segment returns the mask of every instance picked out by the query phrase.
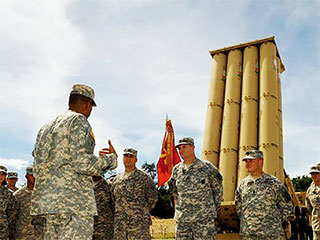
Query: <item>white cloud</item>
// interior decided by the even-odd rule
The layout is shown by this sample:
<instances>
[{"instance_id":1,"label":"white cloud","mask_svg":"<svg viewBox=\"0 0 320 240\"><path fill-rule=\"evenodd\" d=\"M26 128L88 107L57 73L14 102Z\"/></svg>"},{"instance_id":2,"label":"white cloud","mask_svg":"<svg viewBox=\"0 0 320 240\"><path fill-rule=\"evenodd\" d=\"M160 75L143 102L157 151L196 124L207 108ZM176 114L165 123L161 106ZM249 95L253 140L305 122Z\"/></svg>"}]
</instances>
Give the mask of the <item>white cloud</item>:
<instances>
[{"instance_id":1,"label":"white cloud","mask_svg":"<svg viewBox=\"0 0 320 240\"><path fill-rule=\"evenodd\" d=\"M98 107L94 110L90 119L97 142L96 152L106 145L107 138L111 138L120 157L119 169L121 170L121 153L124 147L131 146L138 149L141 161L158 161L164 130L164 120L167 113L172 120L177 138L188 135L195 138L197 151L200 155L203 135L210 76L211 60L208 51L276 34L278 46L286 68L283 78L284 131L286 163L291 172L298 172L297 156L304 156L305 152L296 143L311 142L305 146L313 157L319 153L312 143L317 141L312 135L318 128L317 119L319 100L317 91L320 87L317 74L318 68L315 61L310 61L312 54L305 56L301 53L311 53L307 45L303 45L303 30L311 26L320 26L315 20L319 18L319 4L316 0L305 4L300 1L267 1L257 5L252 0L240 1L217 1L203 0L199 1L147 0L67 1L63 0L26 2L21 0L9 0L0 2L0 21L7 24L0 24L0 85L0 116L0 134L11 137L11 145L16 144L15 139L33 144L37 132L41 125L51 120L67 108L67 97L73 83L84 82L95 88ZM318 35L311 33L305 36L312 44ZM1 153L3 158L11 158L13 153Z\"/></svg>"},{"instance_id":2,"label":"white cloud","mask_svg":"<svg viewBox=\"0 0 320 240\"><path fill-rule=\"evenodd\" d=\"M23 168L28 166L29 165L28 161L19 159L7 159L0 157L0 165L5 166L9 169L10 172L12 170L9 168L12 168L20 170Z\"/></svg>"},{"instance_id":3,"label":"white cloud","mask_svg":"<svg viewBox=\"0 0 320 240\"><path fill-rule=\"evenodd\" d=\"M0 21L7 24L1 24L0 29L1 35L0 46L1 60L0 77L1 85L0 104L3 106L0 111L1 116L6 115L6 118L0 118L1 128L7 129L15 125L18 132L25 128L34 129L39 127L44 121L48 121L54 112L60 111L62 105L61 98L71 89L68 79L75 74L75 71L79 68L86 50L84 38L80 32L72 26L67 18L66 13L67 1L56 1L52 2L44 1L35 1L31 2L19 1L2 1L0 9Z\"/></svg>"},{"instance_id":4,"label":"white cloud","mask_svg":"<svg viewBox=\"0 0 320 240\"><path fill-rule=\"evenodd\" d=\"M305 124L301 124L298 122L292 121L294 122L288 122L284 130L284 141L286 148L284 154L285 164L287 172L290 173L290 176L295 176L308 175L310 167L320 162L320 141L319 137L320 131L320 125Z\"/></svg>"}]
</instances>

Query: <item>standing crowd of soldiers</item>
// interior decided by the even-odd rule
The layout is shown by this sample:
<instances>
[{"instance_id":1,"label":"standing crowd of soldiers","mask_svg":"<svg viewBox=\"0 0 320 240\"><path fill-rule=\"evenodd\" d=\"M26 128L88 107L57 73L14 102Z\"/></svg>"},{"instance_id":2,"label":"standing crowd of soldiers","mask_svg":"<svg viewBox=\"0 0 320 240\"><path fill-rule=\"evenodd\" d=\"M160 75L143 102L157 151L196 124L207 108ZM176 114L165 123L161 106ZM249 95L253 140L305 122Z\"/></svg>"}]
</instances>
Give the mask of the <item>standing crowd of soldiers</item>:
<instances>
[{"instance_id":1,"label":"standing crowd of soldiers","mask_svg":"<svg viewBox=\"0 0 320 240\"><path fill-rule=\"evenodd\" d=\"M92 176L94 195L98 214L94 218L93 226L94 230L90 239L98 240L127 239L151 239L149 228L151 224L151 218L149 213L156 203L158 198L156 188L150 176L136 168L137 156L137 150L130 148L126 148L123 154L123 160L125 167L125 172L115 177L112 182L103 178L102 176ZM34 187L35 179L33 172L33 167L27 167L25 176L27 180L26 185L14 192L6 186L8 173L6 167L0 165L0 180L2 184L0 195L2 201L0 208L3 212L0 216L0 240L12 239L19 240L31 240L54 239L45 234L48 230L46 216L40 215L31 215L31 197ZM71 234L68 236L58 235L58 239L85 239ZM72 226L65 227L70 229ZM56 232L51 234L59 234ZM73 225L74 229L77 226Z\"/></svg>"},{"instance_id":2,"label":"standing crowd of soldiers","mask_svg":"<svg viewBox=\"0 0 320 240\"><path fill-rule=\"evenodd\" d=\"M6 167L0 165L0 239L6 239L84 240L99 239L112 240L151 240L150 230L151 222L150 212L157 202L157 190L150 176L136 168L138 151L132 148L126 148L123 152L123 163L126 170L110 181L103 178L105 173L116 168L118 164L118 156L109 139L107 147L100 150L98 156L94 156L95 139L92 129L87 119L96 105L93 88L77 83L73 87L69 97L69 109L49 123L43 126L38 133L33 154L34 159L33 166L26 169L27 184L19 190L15 187L18 177L17 173L8 173ZM182 161L173 168L169 186L175 199L176 205L174 218L176 222L176 239L185 240L214 240L216 233L215 221L223 196L222 177L217 168L210 162L196 158L194 140L188 136L180 139L177 145ZM250 150L243 159L249 175L241 181L235 192L235 203L240 222L240 234L247 240L256 240L285 239L282 224L292 212L293 207L290 196L285 186L275 177L263 172L263 152L258 150ZM307 192L307 203L312 215L315 239L320 239L320 166L316 165L310 172L314 182Z\"/></svg>"}]
</instances>

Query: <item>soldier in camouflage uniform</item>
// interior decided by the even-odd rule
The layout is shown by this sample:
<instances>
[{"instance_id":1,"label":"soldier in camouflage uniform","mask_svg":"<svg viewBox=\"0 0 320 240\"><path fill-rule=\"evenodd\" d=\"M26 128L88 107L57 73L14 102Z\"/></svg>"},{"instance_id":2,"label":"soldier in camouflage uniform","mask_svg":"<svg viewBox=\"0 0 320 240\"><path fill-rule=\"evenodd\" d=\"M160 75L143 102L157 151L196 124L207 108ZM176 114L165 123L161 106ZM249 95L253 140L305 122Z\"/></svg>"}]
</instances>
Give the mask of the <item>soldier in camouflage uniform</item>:
<instances>
[{"instance_id":1,"label":"soldier in camouflage uniform","mask_svg":"<svg viewBox=\"0 0 320 240\"><path fill-rule=\"evenodd\" d=\"M306 195L306 204L309 214L311 213L311 219L313 234L313 239L316 240L320 240L320 165L316 165L316 166L311 167L310 173L313 181L311 185L308 189Z\"/></svg>"},{"instance_id":2,"label":"soldier in camouflage uniform","mask_svg":"<svg viewBox=\"0 0 320 240\"><path fill-rule=\"evenodd\" d=\"M123 161L125 168L125 172L116 177L112 185L112 192L115 203L114 238L116 240L147 240L151 239L150 232L150 226L152 223L149 211L150 212L156 204L158 199L155 185L150 176L136 168L137 156L137 151L132 148L125 148L123 155Z\"/></svg>"},{"instance_id":3,"label":"soldier in camouflage uniform","mask_svg":"<svg viewBox=\"0 0 320 240\"><path fill-rule=\"evenodd\" d=\"M67 239L78 240L92 239L93 233L93 216L97 215L96 203L94 196L92 176L101 176L108 170L116 169L117 163L117 155L110 141L109 142L109 148L105 148L100 151L98 157L93 154L95 143L95 139L90 125L87 119L90 116L93 106L96 106L93 89L85 85L78 84L74 85L69 98L69 110L59 116L53 121L43 126L39 131L33 153L34 159L34 176L36 180L32 196L31 215L44 215L46 219L46 224L45 239Z\"/></svg>"},{"instance_id":4,"label":"soldier in camouflage uniform","mask_svg":"<svg viewBox=\"0 0 320 240\"><path fill-rule=\"evenodd\" d=\"M214 222L217 215L217 210L220 206L223 192L222 181L222 177L218 170L214 165L207 161L201 160L196 157L194 151L195 148L193 139L189 137L185 137L180 140L176 147L179 149L179 153L184 161L176 165L173 169L169 185L177 202L174 218L177 224L176 227L176 239L184 240L188 239L207 240L215 239L216 229Z\"/></svg>"},{"instance_id":5,"label":"soldier in camouflage uniform","mask_svg":"<svg viewBox=\"0 0 320 240\"><path fill-rule=\"evenodd\" d=\"M30 212L31 200L31 195L33 190L35 179L33 176L33 167L27 167L26 172L27 185L23 187L19 190L14 193L15 198L16 197L18 205L18 214L15 235L15 240L40 240L44 239L45 218L37 216L31 216Z\"/></svg>"},{"instance_id":6,"label":"soldier in camouflage uniform","mask_svg":"<svg viewBox=\"0 0 320 240\"><path fill-rule=\"evenodd\" d=\"M274 240L283 239L284 232L282 226L282 222L287 219L292 212L293 206L291 202L291 198L285 186L275 177L263 172L263 152L258 150L247 151L243 159L246 163L246 167L249 175L240 182L235 194L235 204L238 215L240 219L240 234L243 235L243 239L250 240Z\"/></svg>"},{"instance_id":7,"label":"soldier in camouflage uniform","mask_svg":"<svg viewBox=\"0 0 320 240\"><path fill-rule=\"evenodd\" d=\"M113 226L114 218L114 203L112 199L111 190L111 183L99 176L93 176L94 186L94 192L97 206L98 216L94 216L94 231L93 240L113 240L113 232L114 224Z\"/></svg>"},{"instance_id":8,"label":"soldier in camouflage uniform","mask_svg":"<svg viewBox=\"0 0 320 240\"><path fill-rule=\"evenodd\" d=\"M16 221L17 213L17 205L16 200L11 191L7 188L6 183L7 168L3 166L0 166L0 239L3 240L8 240L14 239L14 233Z\"/></svg>"},{"instance_id":9,"label":"soldier in camouflage uniform","mask_svg":"<svg viewBox=\"0 0 320 240\"><path fill-rule=\"evenodd\" d=\"M14 192L15 192L19 189L16 186L16 184L18 180L18 173L16 172L8 172L7 180L8 184L8 188Z\"/></svg>"}]
</instances>

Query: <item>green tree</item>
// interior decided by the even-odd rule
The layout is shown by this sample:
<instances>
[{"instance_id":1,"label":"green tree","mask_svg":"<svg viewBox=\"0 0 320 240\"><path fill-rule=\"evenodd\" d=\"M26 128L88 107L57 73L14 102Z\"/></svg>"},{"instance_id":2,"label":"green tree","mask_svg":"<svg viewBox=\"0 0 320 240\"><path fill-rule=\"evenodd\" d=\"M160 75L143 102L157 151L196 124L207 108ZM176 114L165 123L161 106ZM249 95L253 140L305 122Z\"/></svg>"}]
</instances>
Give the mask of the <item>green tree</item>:
<instances>
[{"instance_id":1,"label":"green tree","mask_svg":"<svg viewBox=\"0 0 320 240\"><path fill-rule=\"evenodd\" d=\"M166 187L162 186L162 187L158 189L158 201L151 213L152 216L156 216L162 218L172 218L174 214L173 200L170 189ZM149 174L153 180L155 184L157 184L156 179L157 175L157 171L155 163L150 164L146 162L141 166L142 170L143 170Z\"/></svg>"},{"instance_id":2,"label":"green tree","mask_svg":"<svg viewBox=\"0 0 320 240\"><path fill-rule=\"evenodd\" d=\"M156 168L155 163L152 163L150 164L146 162L141 166L142 170L143 170L149 174L153 181L155 181L157 174L157 172Z\"/></svg>"},{"instance_id":3,"label":"green tree","mask_svg":"<svg viewBox=\"0 0 320 240\"><path fill-rule=\"evenodd\" d=\"M312 181L313 180L309 177L304 175L302 177L298 176L298 177L292 179L292 181L294 188L296 192L303 192L307 191L307 190L310 185Z\"/></svg>"}]
</instances>

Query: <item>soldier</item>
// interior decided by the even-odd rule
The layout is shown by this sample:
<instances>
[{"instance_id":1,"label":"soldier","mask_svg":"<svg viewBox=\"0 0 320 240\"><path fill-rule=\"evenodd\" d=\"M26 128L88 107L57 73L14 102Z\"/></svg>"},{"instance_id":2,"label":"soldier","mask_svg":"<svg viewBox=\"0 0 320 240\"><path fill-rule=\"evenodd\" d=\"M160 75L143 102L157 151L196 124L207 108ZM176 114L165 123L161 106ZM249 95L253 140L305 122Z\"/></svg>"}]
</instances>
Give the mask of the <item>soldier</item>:
<instances>
[{"instance_id":1,"label":"soldier","mask_svg":"<svg viewBox=\"0 0 320 240\"><path fill-rule=\"evenodd\" d=\"M93 176L94 186L94 192L97 206L98 216L94 216L94 231L93 240L113 240L113 231L114 225L113 227L114 217L114 203L112 199L111 188L111 183L104 179L100 176Z\"/></svg>"},{"instance_id":2,"label":"soldier","mask_svg":"<svg viewBox=\"0 0 320 240\"><path fill-rule=\"evenodd\" d=\"M191 137L183 137L176 146L183 161L177 164L173 169L171 178L169 184L172 191L173 195L177 201L174 218L177 224L176 227L176 239L192 239L211 240L215 239L216 228L214 222L217 215L217 210L220 206L222 198L223 189L222 184L222 177L216 167L208 161L201 160L196 157L194 150L195 150L194 141Z\"/></svg>"},{"instance_id":3,"label":"soldier","mask_svg":"<svg viewBox=\"0 0 320 240\"><path fill-rule=\"evenodd\" d=\"M23 187L19 190L14 193L15 198L16 197L18 205L18 214L15 235L15 240L40 240L44 239L44 234L45 220L43 217L35 216L31 216L30 212L31 200L31 196L34 186L35 179L33 175L33 167L27 167L25 176L27 180L27 185Z\"/></svg>"},{"instance_id":4,"label":"soldier","mask_svg":"<svg viewBox=\"0 0 320 240\"><path fill-rule=\"evenodd\" d=\"M90 125L87 119L90 115L93 107L96 106L93 89L88 86L80 84L73 85L69 98L69 110L59 116L53 121L43 126L39 131L33 153L34 159L34 176L36 180L32 196L31 215L43 215L46 219L45 239L79 239L83 240L88 239L92 240L94 219L93 216L97 215L96 205L93 188L92 176L99 176L104 174L107 170L111 170L117 168L117 155L109 139L109 148L102 149L99 153L99 157L96 157L93 153L95 145L95 139Z\"/></svg>"},{"instance_id":5,"label":"soldier","mask_svg":"<svg viewBox=\"0 0 320 240\"><path fill-rule=\"evenodd\" d=\"M149 227L152 223L151 218L149 213L156 204L157 200L157 191L151 177L142 171L136 168L137 156L137 151L132 148L125 148L123 154L123 161L125 168L125 172L116 177L112 185L112 192L115 203L114 238L116 240L124 240L128 239L137 240L147 240L151 239Z\"/></svg>"},{"instance_id":6,"label":"soldier","mask_svg":"<svg viewBox=\"0 0 320 240\"><path fill-rule=\"evenodd\" d=\"M240 219L240 234L243 235L243 239L250 240L274 240L283 239L284 232L282 226L282 222L287 219L292 212L293 206L291 202L291 198L285 186L275 177L263 172L263 152L258 150L252 150L245 153L245 157L243 159L246 163L246 168L249 174L248 176L241 181L235 193L235 204L238 215Z\"/></svg>"},{"instance_id":7,"label":"soldier","mask_svg":"<svg viewBox=\"0 0 320 240\"><path fill-rule=\"evenodd\" d=\"M3 240L14 239L14 233L16 221L17 213L17 205L16 200L11 191L7 188L6 183L7 168L3 166L0 166L0 239Z\"/></svg>"},{"instance_id":8,"label":"soldier","mask_svg":"<svg viewBox=\"0 0 320 240\"><path fill-rule=\"evenodd\" d=\"M18 180L18 173L16 172L8 172L7 180L8 184L8 188L14 192L18 190L19 189L15 186Z\"/></svg>"},{"instance_id":9,"label":"soldier","mask_svg":"<svg viewBox=\"0 0 320 240\"><path fill-rule=\"evenodd\" d=\"M313 234L313 239L316 240L320 240L320 166L318 163L318 165L311 167L310 171L311 177L313 181L311 185L308 189L306 195L306 204L309 214L311 213L311 219Z\"/></svg>"}]
</instances>

